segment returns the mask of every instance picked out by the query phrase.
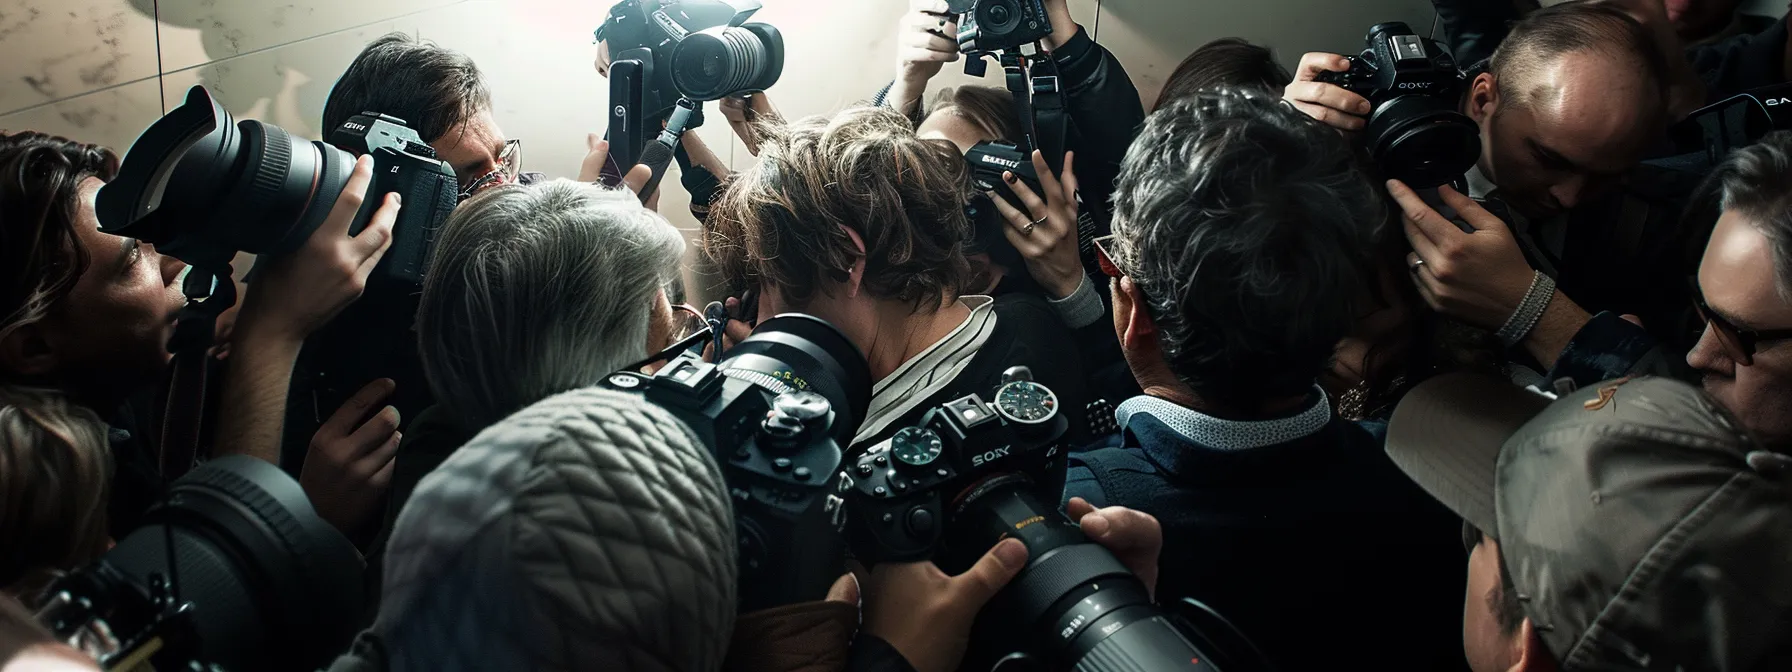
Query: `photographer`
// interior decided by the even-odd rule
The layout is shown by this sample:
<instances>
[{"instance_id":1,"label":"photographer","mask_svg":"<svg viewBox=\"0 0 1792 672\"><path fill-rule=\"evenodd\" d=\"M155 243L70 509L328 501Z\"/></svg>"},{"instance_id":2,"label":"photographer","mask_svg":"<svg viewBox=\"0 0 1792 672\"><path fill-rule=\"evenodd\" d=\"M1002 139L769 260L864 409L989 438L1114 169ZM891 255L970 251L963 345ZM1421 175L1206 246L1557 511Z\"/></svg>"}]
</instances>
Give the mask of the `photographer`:
<instances>
[{"instance_id":1,"label":"photographer","mask_svg":"<svg viewBox=\"0 0 1792 672\"><path fill-rule=\"evenodd\" d=\"M1400 658L1416 670L1460 667L1451 627L1460 611L1460 550L1453 547L1456 521L1407 481L1382 452L1378 435L1332 414L1326 395L1316 384L1339 342L1354 328L1372 280L1373 239L1386 214L1344 138L1271 97L1235 89L1196 93L1155 112L1127 156L1116 193L1115 234L1097 245L1112 281L1116 333L1145 395L1129 399L1117 409L1121 445L1073 454L1065 497L1135 508L1161 520L1166 534L1158 592L1166 600L1195 597L1238 625L1283 670L1323 669L1336 663L1335 651L1373 640L1393 621L1417 626ZM1350 618L1288 605L1348 605Z\"/></svg>"},{"instance_id":2,"label":"photographer","mask_svg":"<svg viewBox=\"0 0 1792 672\"><path fill-rule=\"evenodd\" d=\"M1200 90L1227 87L1247 87L1273 94L1278 93L1292 81L1292 75L1276 61L1274 55L1269 48L1251 43L1241 38L1231 37L1217 39L1201 46L1189 54L1166 79L1152 110L1160 109L1177 99L1189 96Z\"/></svg>"},{"instance_id":3,"label":"photographer","mask_svg":"<svg viewBox=\"0 0 1792 672\"><path fill-rule=\"evenodd\" d=\"M57 393L0 385L0 492L6 492L6 505L0 507L0 565L0 592L32 601L55 573L85 565L109 547L105 510L113 460L106 447L106 425L90 410L73 404Z\"/></svg>"},{"instance_id":4,"label":"photographer","mask_svg":"<svg viewBox=\"0 0 1792 672\"><path fill-rule=\"evenodd\" d=\"M885 108L852 108L828 118L814 117L765 130L759 164L737 175L715 203L705 224L704 251L736 287L756 289L758 318L794 311L809 313L838 326L867 357L876 386L869 413L852 445L872 445L941 403L973 393L988 395L1008 367L1028 365L1057 393L1072 420L1071 437L1085 436L1085 384L1079 354L1058 316L1037 296L1015 293L995 298L963 295L970 268L962 250L971 232L963 207L968 197L965 162L957 152L918 138L905 118Z\"/></svg>"},{"instance_id":5,"label":"photographer","mask_svg":"<svg viewBox=\"0 0 1792 672\"><path fill-rule=\"evenodd\" d=\"M9 270L0 290L0 384L49 388L98 413L109 425L114 465L108 519L113 536L129 530L160 495L162 484L157 448L146 431L157 419L138 415L136 398L150 391L170 361L167 345L186 300L177 284L185 265L141 242L101 232L94 208L96 191L118 171L117 157L105 148L32 132L0 135L0 266ZM233 334L231 354L218 393L220 408L210 455L247 454L278 464L281 456L281 410L301 342L356 299L389 244L398 198L387 201L357 237L346 233L371 179L372 160L358 161L348 183L326 220L295 253L267 260L244 297ZM380 470L376 448L391 436L374 428L356 432L363 417L337 420L338 432L320 432L309 439L318 452L343 459L304 466L313 498L321 487L358 491L380 487L371 477ZM329 520L345 531L355 526L365 512L337 510Z\"/></svg>"},{"instance_id":6,"label":"photographer","mask_svg":"<svg viewBox=\"0 0 1792 672\"><path fill-rule=\"evenodd\" d=\"M1666 121L1667 70L1661 50L1648 29L1617 5L1600 2L1571 2L1535 12L1513 28L1484 71L1472 77L1461 108L1480 128L1483 149L1478 164L1466 177L1466 195L1496 203L1507 213L1504 225L1468 234L1458 228L1406 231L1415 252L1405 262L1430 307L1488 331L1500 331L1506 345L1547 371L1575 331L1589 320L1588 309L1637 314L1665 339L1683 319L1686 293L1681 277L1695 232L1679 220L1689 189L1685 181L1634 169L1647 146L1658 139ZM1304 111L1344 130L1362 129L1369 101L1339 86L1313 81L1318 72L1344 69L1343 58L1328 54L1308 54L1285 96ZM1529 292L1548 300L1545 312L1514 317Z\"/></svg>"}]
</instances>

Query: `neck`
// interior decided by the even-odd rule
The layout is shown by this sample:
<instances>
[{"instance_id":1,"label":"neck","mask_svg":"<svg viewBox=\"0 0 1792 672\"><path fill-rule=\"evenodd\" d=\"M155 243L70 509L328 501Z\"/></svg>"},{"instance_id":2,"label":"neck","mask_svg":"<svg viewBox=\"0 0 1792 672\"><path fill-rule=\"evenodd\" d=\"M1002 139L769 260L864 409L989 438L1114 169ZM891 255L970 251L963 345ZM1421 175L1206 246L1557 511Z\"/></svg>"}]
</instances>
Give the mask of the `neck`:
<instances>
[{"instance_id":1,"label":"neck","mask_svg":"<svg viewBox=\"0 0 1792 672\"><path fill-rule=\"evenodd\" d=\"M872 341L864 348L873 380L882 380L906 362L947 336L970 317L970 309L956 299L943 297L936 311L917 313L911 304L905 302L879 301L876 310L880 327L871 335Z\"/></svg>"},{"instance_id":2,"label":"neck","mask_svg":"<svg viewBox=\"0 0 1792 672\"><path fill-rule=\"evenodd\" d=\"M1232 420L1257 420L1289 416L1302 410L1309 401L1306 395L1273 399L1247 407L1243 407L1211 401L1196 393L1185 384L1171 376L1139 376L1139 381L1144 394L1166 400L1216 418Z\"/></svg>"}]
</instances>

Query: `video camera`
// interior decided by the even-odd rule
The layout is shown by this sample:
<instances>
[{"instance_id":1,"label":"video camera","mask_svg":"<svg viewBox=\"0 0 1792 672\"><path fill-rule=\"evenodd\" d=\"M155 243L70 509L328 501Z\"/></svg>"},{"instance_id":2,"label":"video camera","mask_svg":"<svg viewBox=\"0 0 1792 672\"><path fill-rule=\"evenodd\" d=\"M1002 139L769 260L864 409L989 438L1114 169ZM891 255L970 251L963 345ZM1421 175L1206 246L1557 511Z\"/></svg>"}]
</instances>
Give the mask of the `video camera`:
<instances>
[{"instance_id":1,"label":"video camera","mask_svg":"<svg viewBox=\"0 0 1792 672\"><path fill-rule=\"evenodd\" d=\"M769 89L780 78L784 59L783 38L771 24L746 22L763 5L757 0L624 0L612 7L606 21L594 33L595 41L608 44L611 61L609 77L611 86L609 132L612 155L620 166L631 167L642 157L648 139L660 133L654 122L665 119L681 98L690 101L689 107L700 111L703 102Z\"/></svg>"},{"instance_id":2,"label":"video camera","mask_svg":"<svg viewBox=\"0 0 1792 672\"><path fill-rule=\"evenodd\" d=\"M350 645L363 609L363 560L352 544L316 514L300 485L273 465L249 456L229 456L208 462L171 484L166 500L147 514L144 525L128 534L94 564L59 578L45 590L37 618L57 637L94 658L104 670L134 670L147 661L156 669L317 670Z\"/></svg>"},{"instance_id":3,"label":"video camera","mask_svg":"<svg viewBox=\"0 0 1792 672\"><path fill-rule=\"evenodd\" d=\"M1465 174L1480 157L1481 145L1478 126L1458 109L1465 80L1449 53L1435 41L1418 35L1402 22L1388 22L1371 27L1365 39L1366 47L1358 56L1348 57L1350 68L1343 72L1320 72L1315 81L1335 84L1367 98L1373 107L1360 139L1385 178L1399 179L1417 190L1446 184Z\"/></svg>"}]
</instances>

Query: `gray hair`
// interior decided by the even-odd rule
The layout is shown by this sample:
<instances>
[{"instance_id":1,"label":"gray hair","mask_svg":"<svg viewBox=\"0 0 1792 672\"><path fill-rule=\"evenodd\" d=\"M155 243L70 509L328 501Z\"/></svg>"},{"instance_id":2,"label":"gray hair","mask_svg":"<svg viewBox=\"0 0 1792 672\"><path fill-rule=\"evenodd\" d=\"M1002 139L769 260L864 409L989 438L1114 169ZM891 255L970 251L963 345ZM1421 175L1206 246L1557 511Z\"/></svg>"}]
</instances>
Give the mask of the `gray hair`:
<instances>
[{"instance_id":1,"label":"gray hair","mask_svg":"<svg viewBox=\"0 0 1792 672\"><path fill-rule=\"evenodd\" d=\"M1776 290L1782 298L1792 301L1792 131L1775 131L1754 144L1734 151L1718 166L1708 180L1719 191L1721 209L1744 215L1772 244Z\"/></svg>"},{"instance_id":2,"label":"gray hair","mask_svg":"<svg viewBox=\"0 0 1792 672\"><path fill-rule=\"evenodd\" d=\"M424 285L418 316L421 360L435 398L469 429L479 429L549 395L595 383L601 377L645 356L653 300L676 275L685 244L681 234L628 191L563 180L529 186L509 185L491 189L459 206L442 228Z\"/></svg>"},{"instance_id":3,"label":"gray hair","mask_svg":"<svg viewBox=\"0 0 1792 672\"><path fill-rule=\"evenodd\" d=\"M1329 362L1335 347L1356 322L1353 306L1368 287L1374 236L1385 215L1377 192L1365 176L1343 136L1266 94L1235 89L1201 91L1171 102L1151 115L1124 159L1114 197L1115 260L1143 294L1169 369L1208 403L1250 410L1263 402L1305 394Z\"/></svg>"}]
</instances>

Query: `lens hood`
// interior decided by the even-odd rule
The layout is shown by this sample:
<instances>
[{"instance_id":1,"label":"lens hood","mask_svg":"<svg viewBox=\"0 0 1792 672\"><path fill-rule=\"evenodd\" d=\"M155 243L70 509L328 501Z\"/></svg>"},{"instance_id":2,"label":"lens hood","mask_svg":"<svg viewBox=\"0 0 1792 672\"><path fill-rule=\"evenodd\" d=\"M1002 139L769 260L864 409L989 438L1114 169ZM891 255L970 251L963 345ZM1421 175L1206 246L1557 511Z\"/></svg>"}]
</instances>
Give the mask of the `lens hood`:
<instances>
[{"instance_id":1,"label":"lens hood","mask_svg":"<svg viewBox=\"0 0 1792 672\"><path fill-rule=\"evenodd\" d=\"M1383 169L1386 178L1397 179L1415 189L1435 187L1449 182L1466 173L1479 159L1481 148L1479 129L1470 118L1450 108L1448 100L1436 96L1406 95L1387 100L1373 112L1364 130L1365 145L1375 163Z\"/></svg>"}]
</instances>

